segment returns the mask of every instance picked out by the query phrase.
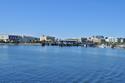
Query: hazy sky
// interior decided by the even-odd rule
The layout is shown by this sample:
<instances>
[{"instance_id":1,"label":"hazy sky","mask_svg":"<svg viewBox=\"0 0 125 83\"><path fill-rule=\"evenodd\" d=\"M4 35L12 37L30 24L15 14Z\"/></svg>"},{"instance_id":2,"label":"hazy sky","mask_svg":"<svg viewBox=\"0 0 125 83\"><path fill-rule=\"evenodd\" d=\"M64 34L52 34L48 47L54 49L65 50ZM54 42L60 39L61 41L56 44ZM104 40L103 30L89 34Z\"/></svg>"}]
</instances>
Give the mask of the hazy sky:
<instances>
[{"instance_id":1,"label":"hazy sky","mask_svg":"<svg viewBox=\"0 0 125 83\"><path fill-rule=\"evenodd\" d=\"M125 0L0 0L0 33L9 33L24 34L40 36L40 35L45 34L63 38L68 37L77 37L95 35L115 36L125 36Z\"/></svg>"}]
</instances>

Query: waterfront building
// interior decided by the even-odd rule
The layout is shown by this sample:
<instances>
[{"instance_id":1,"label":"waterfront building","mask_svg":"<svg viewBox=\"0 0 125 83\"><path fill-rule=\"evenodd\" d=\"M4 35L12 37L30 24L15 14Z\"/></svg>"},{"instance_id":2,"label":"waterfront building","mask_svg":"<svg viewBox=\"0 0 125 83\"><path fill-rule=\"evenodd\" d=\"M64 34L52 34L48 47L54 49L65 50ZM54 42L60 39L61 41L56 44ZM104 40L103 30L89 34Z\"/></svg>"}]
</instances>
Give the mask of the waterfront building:
<instances>
[{"instance_id":1,"label":"waterfront building","mask_svg":"<svg viewBox=\"0 0 125 83\"><path fill-rule=\"evenodd\" d=\"M125 43L125 38L119 38L119 42L121 43Z\"/></svg>"},{"instance_id":2,"label":"waterfront building","mask_svg":"<svg viewBox=\"0 0 125 83\"><path fill-rule=\"evenodd\" d=\"M74 39L76 38L72 39L74 38L71 38L63 40L64 43L69 44L77 44L81 43L81 39L76 39L78 38Z\"/></svg>"},{"instance_id":3,"label":"waterfront building","mask_svg":"<svg viewBox=\"0 0 125 83\"><path fill-rule=\"evenodd\" d=\"M1 34L0 37L0 42L1 42L5 43L3 42L7 43L5 42L12 43L34 43L40 40L39 38L34 37L30 36L26 36L14 35L7 35Z\"/></svg>"},{"instance_id":4,"label":"waterfront building","mask_svg":"<svg viewBox=\"0 0 125 83\"><path fill-rule=\"evenodd\" d=\"M8 42L9 38L9 36L5 34L0 34L0 42Z\"/></svg>"},{"instance_id":5,"label":"waterfront building","mask_svg":"<svg viewBox=\"0 0 125 83\"><path fill-rule=\"evenodd\" d=\"M40 37L40 41L45 43L49 43L50 44L55 43L56 40L55 37L50 36L46 36L44 35Z\"/></svg>"},{"instance_id":6,"label":"waterfront building","mask_svg":"<svg viewBox=\"0 0 125 83\"><path fill-rule=\"evenodd\" d=\"M9 35L9 42L13 42L18 43L21 41L22 37L18 35Z\"/></svg>"},{"instance_id":7,"label":"waterfront building","mask_svg":"<svg viewBox=\"0 0 125 83\"><path fill-rule=\"evenodd\" d=\"M40 39L36 37L28 36L23 35L22 38L21 43L36 43L40 41Z\"/></svg>"},{"instance_id":8,"label":"waterfront building","mask_svg":"<svg viewBox=\"0 0 125 83\"><path fill-rule=\"evenodd\" d=\"M117 43L118 42L118 38L114 37L106 37L108 38L104 40L107 42L112 43Z\"/></svg>"},{"instance_id":9,"label":"waterfront building","mask_svg":"<svg viewBox=\"0 0 125 83\"><path fill-rule=\"evenodd\" d=\"M88 43L88 39L84 37L81 38L81 43L85 44Z\"/></svg>"},{"instance_id":10,"label":"waterfront building","mask_svg":"<svg viewBox=\"0 0 125 83\"><path fill-rule=\"evenodd\" d=\"M21 36L17 35L11 35L1 34L0 37L0 41L3 42L1 41L6 42L12 42L13 44L13 42L17 43L20 42L21 38Z\"/></svg>"},{"instance_id":11,"label":"waterfront building","mask_svg":"<svg viewBox=\"0 0 125 83\"><path fill-rule=\"evenodd\" d=\"M89 38L89 41L94 42L92 43L100 44L105 42L104 36L93 36Z\"/></svg>"}]
</instances>

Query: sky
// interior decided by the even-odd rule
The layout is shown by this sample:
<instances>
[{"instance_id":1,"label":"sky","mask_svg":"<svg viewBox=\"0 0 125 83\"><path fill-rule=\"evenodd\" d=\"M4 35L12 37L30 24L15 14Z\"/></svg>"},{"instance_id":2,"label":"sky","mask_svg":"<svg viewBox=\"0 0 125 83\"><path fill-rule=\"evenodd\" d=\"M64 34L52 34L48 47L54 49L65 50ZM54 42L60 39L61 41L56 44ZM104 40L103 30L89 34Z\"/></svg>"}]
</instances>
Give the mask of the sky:
<instances>
[{"instance_id":1,"label":"sky","mask_svg":"<svg viewBox=\"0 0 125 83\"><path fill-rule=\"evenodd\" d=\"M5 34L23 34L27 35L40 36L44 34L53 36L61 38L77 37L81 37L95 35L114 36L125 37L125 0L0 0L0 33Z\"/></svg>"}]
</instances>

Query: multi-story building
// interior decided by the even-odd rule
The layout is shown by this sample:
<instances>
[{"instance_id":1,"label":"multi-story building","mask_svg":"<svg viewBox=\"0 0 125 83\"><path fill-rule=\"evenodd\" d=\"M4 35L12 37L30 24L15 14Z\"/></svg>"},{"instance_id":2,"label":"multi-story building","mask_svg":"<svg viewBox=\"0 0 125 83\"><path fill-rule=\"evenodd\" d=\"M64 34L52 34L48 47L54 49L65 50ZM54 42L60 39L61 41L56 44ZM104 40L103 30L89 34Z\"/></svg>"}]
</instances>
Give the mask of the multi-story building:
<instances>
[{"instance_id":1,"label":"multi-story building","mask_svg":"<svg viewBox=\"0 0 125 83\"><path fill-rule=\"evenodd\" d=\"M118 43L125 43L125 38L118 38Z\"/></svg>"},{"instance_id":2,"label":"multi-story building","mask_svg":"<svg viewBox=\"0 0 125 83\"><path fill-rule=\"evenodd\" d=\"M42 42L51 43L55 43L55 37L50 36L46 36L44 35L40 37L40 41Z\"/></svg>"},{"instance_id":3,"label":"multi-story building","mask_svg":"<svg viewBox=\"0 0 125 83\"><path fill-rule=\"evenodd\" d=\"M8 42L9 38L9 36L5 34L0 34L0 41L3 42Z\"/></svg>"},{"instance_id":4,"label":"multi-story building","mask_svg":"<svg viewBox=\"0 0 125 83\"><path fill-rule=\"evenodd\" d=\"M36 42L40 40L39 38L29 36L25 36L13 35L7 35L1 34L0 37L0 41L3 42L9 42L14 43L12 42L19 43L32 43Z\"/></svg>"},{"instance_id":5,"label":"multi-story building","mask_svg":"<svg viewBox=\"0 0 125 83\"><path fill-rule=\"evenodd\" d=\"M125 43L125 38L121 38L121 43Z\"/></svg>"},{"instance_id":6,"label":"multi-story building","mask_svg":"<svg viewBox=\"0 0 125 83\"><path fill-rule=\"evenodd\" d=\"M35 37L29 36L24 36L23 34L22 38L21 43L35 43L39 41L40 39Z\"/></svg>"},{"instance_id":7,"label":"multi-story building","mask_svg":"<svg viewBox=\"0 0 125 83\"><path fill-rule=\"evenodd\" d=\"M81 39L81 43L85 44L89 42L87 38L83 37Z\"/></svg>"},{"instance_id":8,"label":"multi-story building","mask_svg":"<svg viewBox=\"0 0 125 83\"><path fill-rule=\"evenodd\" d=\"M107 42L112 43L117 43L118 42L118 38L114 37L108 37L104 40Z\"/></svg>"},{"instance_id":9,"label":"multi-story building","mask_svg":"<svg viewBox=\"0 0 125 83\"><path fill-rule=\"evenodd\" d=\"M104 42L105 42L104 36L93 36L89 38L89 42L90 41L94 43L100 44Z\"/></svg>"},{"instance_id":10,"label":"multi-story building","mask_svg":"<svg viewBox=\"0 0 125 83\"><path fill-rule=\"evenodd\" d=\"M17 35L9 35L9 42L20 42L22 38L21 36Z\"/></svg>"},{"instance_id":11,"label":"multi-story building","mask_svg":"<svg viewBox=\"0 0 125 83\"><path fill-rule=\"evenodd\" d=\"M11 35L1 34L0 37L0 41L7 42L20 42L21 38L21 36L15 35Z\"/></svg>"}]
</instances>

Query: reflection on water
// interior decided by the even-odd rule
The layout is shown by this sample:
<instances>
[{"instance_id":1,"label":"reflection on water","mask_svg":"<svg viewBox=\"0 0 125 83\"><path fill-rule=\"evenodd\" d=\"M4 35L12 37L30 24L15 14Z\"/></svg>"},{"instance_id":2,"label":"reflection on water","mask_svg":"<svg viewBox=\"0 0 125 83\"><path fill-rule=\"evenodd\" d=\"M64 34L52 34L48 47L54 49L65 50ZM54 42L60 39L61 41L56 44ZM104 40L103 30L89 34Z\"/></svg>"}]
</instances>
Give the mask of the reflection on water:
<instances>
[{"instance_id":1,"label":"reflection on water","mask_svg":"<svg viewBox=\"0 0 125 83\"><path fill-rule=\"evenodd\" d=\"M7 63L9 58L8 57L8 46L4 45L2 46L0 46L0 63Z\"/></svg>"},{"instance_id":2,"label":"reflection on water","mask_svg":"<svg viewBox=\"0 0 125 83\"><path fill-rule=\"evenodd\" d=\"M109 49L91 48L71 47L51 47L31 46L0 46L0 83L27 83L125 83L125 71L124 73L125 67L125 50L121 49Z\"/></svg>"}]
</instances>

